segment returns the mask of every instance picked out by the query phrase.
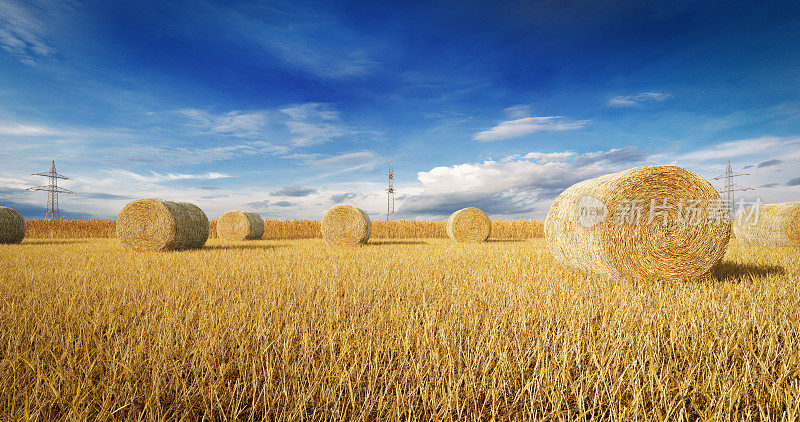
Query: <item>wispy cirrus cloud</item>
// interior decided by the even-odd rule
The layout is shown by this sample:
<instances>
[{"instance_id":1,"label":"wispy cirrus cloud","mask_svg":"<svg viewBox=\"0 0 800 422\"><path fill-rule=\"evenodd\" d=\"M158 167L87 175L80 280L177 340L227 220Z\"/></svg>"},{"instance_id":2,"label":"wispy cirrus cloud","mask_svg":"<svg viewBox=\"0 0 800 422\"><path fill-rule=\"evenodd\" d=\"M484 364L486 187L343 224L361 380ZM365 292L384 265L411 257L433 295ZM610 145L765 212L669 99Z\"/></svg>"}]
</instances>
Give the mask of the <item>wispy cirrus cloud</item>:
<instances>
[{"instance_id":1,"label":"wispy cirrus cloud","mask_svg":"<svg viewBox=\"0 0 800 422\"><path fill-rule=\"evenodd\" d=\"M583 128L589 122L584 120L580 121L569 120L562 116L538 116L534 117L527 117L504 121L492 128L484 131L477 132L473 137L474 140L481 141L492 141L519 137L536 132L547 131L563 131Z\"/></svg>"},{"instance_id":2,"label":"wispy cirrus cloud","mask_svg":"<svg viewBox=\"0 0 800 422\"><path fill-rule=\"evenodd\" d=\"M57 135L63 132L49 126L23 124L11 122L0 122L0 136L46 136Z\"/></svg>"},{"instance_id":3,"label":"wispy cirrus cloud","mask_svg":"<svg viewBox=\"0 0 800 422\"><path fill-rule=\"evenodd\" d=\"M613 107L633 107L641 105L648 102L661 102L673 95L668 93L644 92L635 95L619 96L613 97L608 104Z\"/></svg>"},{"instance_id":4,"label":"wispy cirrus cloud","mask_svg":"<svg viewBox=\"0 0 800 422\"><path fill-rule=\"evenodd\" d=\"M725 159L737 157L754 156L774 152L776 148L784 148L792 146L800 145L800 137L788 138L768 136L763 137L739 140L721 143L708 148L704 148L681 155L676 158L680 160L704 161Z\"/></svg>"},{"instance_id":5,"label":"wispy cirrus cloud","mask_svg":"<svg viewBox=\"0 0 800 422\"><path fill-rule=\"evenodd\" d=\"M259 138L285 138L284 142L276 141L280 145L296 148L306 147L326 143L357 132L343 122L338 111L329 104L321 103L304 103L290 105L278 108L247 111L235 110L222 113L216 113L205 110L190 108L178 110L178 112L189 120L187 125L208 134L215 134L254 139Z\"/></svg>"},{"instance_id":6,"label":"wispy cirrus cloud","mask_svg":"<svg viewBox=\"0 0 800 422\"><path fill-rule=\"evenodd\" d=\"M291 136L290 140L291 144L297 147L304 147L329 142L337 138L353 133L353 131L342 123L339 113L329 105L320 103L307 103L281 108L280 112L289 118L282 123L288 128Z\"/></svg>"},{"instance_id":7,"label":"wispy cirrus cloud","mask_svg":"<svg viewBox=\"0 0 800 422\"><path fill-rule=\"evenodd\" d=\"M303 44L292 41L287 43L272 43L268 44L269 49L289 66L299 69L323 79L347 79L367 75L380 67L380 63L369 57L368 53L363 50L355 48L342 54L340 51L330 50L312 46L308 43Z\"/></svg>"},{"instance_id":8,"label":"wispy cirrus cloud","mask_svg":"<svg viewBox=\"0 0 800 422\"><path fill-rule=\"evenodd\" d=\"M334 168L361 169L370 170L374 169L380 159L378 155L372 151L356 151L320 158L314 158L305 162L312 166L324 168Z\"/></svg>"},{"instance_id":9,"label":"wispy cirrus cloud","mask_svg":"<svg viewBox=\"0 0 800 422\"><path fill-rule=\"evenodd\" d=\"M235 110L220 114L214 113L204 110L190 108L186 109L178 110L179 113L190 119L189 125L195 127L208 131L209 133L224 134L241 137L249 137L261 135L270 121L269 112L265 110L261 110L250 112L244 112Z\"/></svg>"},{"instance_id":10,"label":"wispy cirrus cloud","mask_svg":"<svg viewBox=\"0 0 800 422\"><path fill-rule=\"evenodd\" d=\"M210 172L198 174L170 173L158 173L153 171L146 174L142 174L125 170L108 170L108 174L120 177L122 179L129 179L134 181L155 184L173 181L186 180L212 180L232 177L226 173Z\"/></svg>"},{"instance_id":11,"label":"wispy cirrus cloud","mask_svg":"<svg viewBox=\"0 0 800 422\"><path fill-rule=\"evenodd\" d=\"M39 58L54 55L56 50L49 42L46 33L46 27L34 14L29 8L30 4L9 0L0 0L0 47L17 58L21 62L33 66Z\"/></svg>"}]
</instances>

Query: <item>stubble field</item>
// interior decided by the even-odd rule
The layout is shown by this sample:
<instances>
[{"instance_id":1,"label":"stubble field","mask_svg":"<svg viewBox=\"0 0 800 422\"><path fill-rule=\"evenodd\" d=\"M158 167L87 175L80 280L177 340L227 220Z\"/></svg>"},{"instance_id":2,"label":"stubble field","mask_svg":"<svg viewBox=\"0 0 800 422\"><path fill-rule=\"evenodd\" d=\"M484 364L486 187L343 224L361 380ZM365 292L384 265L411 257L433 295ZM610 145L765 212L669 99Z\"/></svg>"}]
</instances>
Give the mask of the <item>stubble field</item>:
<instances>
[{"instance_id":1,"label":"stubble field","mask_svg":"<svg viewBox=\"0 0 800 422\"><path fill-rule=\"evenodd\" d=\"M552 259L542 238L463 245L444 239L417 239L378 239L358 248L330 247L320 239L228 242L212 238L202 250L167 253L138 253L121 250L117 239L26 239L22 245L0 245L0 419L174 419L243 420L279 419L322 420L359 419L427 420L520 419L794 419L800 418L800 254L799 250L744 247L732 242L723 263L703 282L669 284L606 280L567 270Z\"/></svg>"}]
</instances>

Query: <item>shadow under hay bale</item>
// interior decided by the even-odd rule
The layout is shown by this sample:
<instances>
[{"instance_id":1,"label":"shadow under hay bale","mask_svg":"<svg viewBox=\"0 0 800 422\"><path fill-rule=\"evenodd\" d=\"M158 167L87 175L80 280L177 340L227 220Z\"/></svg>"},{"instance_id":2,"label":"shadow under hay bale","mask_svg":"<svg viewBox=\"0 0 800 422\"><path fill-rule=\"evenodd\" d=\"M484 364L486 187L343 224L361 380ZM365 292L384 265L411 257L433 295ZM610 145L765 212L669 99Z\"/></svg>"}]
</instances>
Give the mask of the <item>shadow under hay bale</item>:
<instances>
[{"instance_id":1,"label":"shadow under hay bale","mask_svg":"<svg viewBox=\"0 0 800 422\"><path fill-rule=\"evenodd\" d=\"M724 256L730 235L730 222L719 195L712 185L697 174L677 166L644 166L584 181L571 186L556 198L545 219L545 236L548 248L557 261L568 267L612 278L621 278L673 280L693 280L704 276Z\"/></svg>"},{"instance_id":2,"label":"shadow under hay bale","mask_svg":"<svg viewBox=\"0 0 800 422\"><path fill-rule=\"evenodd\" d=\"M460 243L464 242L473 243L486 241L491 234L492 226L491 221L485 212L477 208L471 207L461 209L453 213L448 219L446 225L446 231L449 238L454 241Z\"/></svg>"},{"instance_id":3,"label":"shadow under hay bale","mask_svg":"<svg viewBox=\"0 0 800 422\"><path fill-rule=\"evenodd\" d=\"M785 268L775 265L762 265L746 264L731 262L720 262L714 267L710 273L711 277L719 281L740 281L745 278L756 277L767 277L786 274Z\"/></svg>"},{"instance_id":4,"label":"shadow under hay bale","mask_svg":"<svg viewBox=\"0 0 800 422\"><path fill-rule=\"evenodd\" d=\"M370 238L372 231L372 226L371 221L367 214L362 210L350 205L337 205L326 212L322 220L320 229L323 239L330 244L335 245L346 245L353 246L365 244Z\"/></svg>"},{"instance_id":5,"label":"shadow under hay bale","mask_svg":"<svg viewBox=\"0 0 800 422\"><path fill-rule=\"evenodd\" d=\"M65 239L61 240L39 239L26 239L22 244L29 245L43 245L66 244L83 244L90 243L93 241L89 239Z\"/></svg>"},{"instance_id":6,"label":"shadow under hay bale","mask_svg":"<svg viewBox=\"0 0 800 422\"><path fill-rule=\"evenodd\" d=\"M264 220L257 214L252 212L246 211L231 210L224 213L216 222L216 228L217 234L220 239L236 241L241 240L257 240L263 237L265 230Z\"/></svg>"},{"instance_id":7,"label":"shadow under hay bale","mask_svg":"<svg viewBox=\"0 0 800 422\"><path fill-rule=\"evenodd\" d=\"M16 244L21 243L25 236L26 230L25 220L19 212L12 208L0 206L0 244Z\"/></svg>"},{"instance_id":8,"label":"shadow under hay bale","mask_svg":"<svg viewBox=\"0 0 800 422\"><path fill-rule=\"evenodd\" d=\"M210 228L208 220L204 212L196 205L186 202L176 202L149 198L136 200L126 205L120 212L117 219L116 234L124 248L139 251L160 251L194 249L202 247L208 239Z\"/></svg>"},{"instance_id":9,"label":"shadow under hay bale","mask_svg":"<svg viewBox=\"0 0 800 422\"><path fill-rule=\"evenodd\" d=\"M800 202L760 205L754 205L739 212L733 222L733 231L737 240L743 245L762 246L772 246L785 247L789 246L800 247Z\"/></svg>"},{"instance_id":10,"label":"shadow under hay bale","mask_svg":"<svg viewBox=\"0 0 800 422\"><path fill-rule=\"evenodd\" d=\"M395 240L373 240L368 243L368 245L424 245L428 244L427 242L419 241Z\"/></svg>"},{"instance_id":11,"label":"shadow under hay bale","mask_svg":"<svg viewBox=\"0 0 800 422\"><path fill-rule=\"evenodd\" d=\"M241 250L245 249L258 250L269 250L289 247L289 245L283 244L261 244L245 243L247 244L223 245L207 245L202 249L215 250Z\"/></svg>"}]
</instances>

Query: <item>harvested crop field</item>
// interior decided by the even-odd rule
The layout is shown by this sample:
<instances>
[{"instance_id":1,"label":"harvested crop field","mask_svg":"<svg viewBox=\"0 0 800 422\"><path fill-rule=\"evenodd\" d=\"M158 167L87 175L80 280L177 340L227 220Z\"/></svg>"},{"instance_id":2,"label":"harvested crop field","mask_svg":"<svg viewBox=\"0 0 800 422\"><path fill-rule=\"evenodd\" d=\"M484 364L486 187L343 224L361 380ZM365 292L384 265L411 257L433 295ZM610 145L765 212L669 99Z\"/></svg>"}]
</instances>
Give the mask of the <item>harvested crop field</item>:
<instances>
[{"instance_id":1,"label":"harvested crop field","mask_svg":"<svg viewBox=\"0 0 800 422\"><path fill-rule=\"evenodd\" d=\"M625 419L798 418L800 412L800 249L748 247L732 242L723 261L705 281L690 283L615 282L563 268L552 258L542 238L458 244L447 239L373 239L357 248L332 246L318 239L235 241L210 239L202 250L137 253L122 249L117 239L25 239L21 245L0 245L0 419L212 419L217 420L330 419Z\"/></svg>"}]
</instances>

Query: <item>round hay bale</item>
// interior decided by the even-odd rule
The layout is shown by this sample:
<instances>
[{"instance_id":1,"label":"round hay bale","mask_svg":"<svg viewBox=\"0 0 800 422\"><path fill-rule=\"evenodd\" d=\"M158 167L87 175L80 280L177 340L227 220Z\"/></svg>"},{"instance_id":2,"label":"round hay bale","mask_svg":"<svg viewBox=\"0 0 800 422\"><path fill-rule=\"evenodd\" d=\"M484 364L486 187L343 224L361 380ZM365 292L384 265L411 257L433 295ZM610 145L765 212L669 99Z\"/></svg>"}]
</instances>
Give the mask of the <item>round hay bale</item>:
<instances>
[{"instance_id":1,"label":"round hay bale","mask_svg":"<svg viewBox=\"0 0 800 422\"><path fill-rule=\"evenodd\" d=\"M371 220L365 212L360 209L350 205L337 205L326 212L321 223L321 232L322 236L328 243L336 245L357 245L364 244L369 240L372 230Z\"/></svg>"},{"instance_id":2,"label":"round hay bale","mask_svg":"<svg viewBox=\"0 0 800 422\"><path fill-rule=\"evenodd\" d=\"M555 259L565 266L609 277L622 278L672 280L695 280L706 274L725 254L730 235L730 219L718 193L711 184L695 173L677 166L643 166L583 181L568 188L556 198L547 215L545 222L545 236L548 247Z\"/></svg>"},{"instance_id":3,"label":"round hay bale","mask_svg":"<svg viewBox=\"0 0 800 422\"><path fill-rule=\"evenodd\" d=\"M754 205L738 213L733 223L733 230L736 238L742 245L765 246L791 246L800 247L800 202L791 202L787 203Z\"/></svg>"},{"instance_id":4,"label":"round hay bale","mask_svg":"<svg viewBox=\"0 0 800 422\"><path fill-rule=\"evenodd\" d=\"M193 204L186 202L178 202L147 198L136 200L127 204L119 213L116 224L116 234L124 248L140 251L155 251L178 250L202 247L208 239L210 226L207 217L201 209Z\"/></svg>"},{"instance_id":5,"label":"round hay bale","mask_svg":"<svg viewBox=\"0 0 800 422\"><path fill-rule=\"evenodd\" d=\"M251 240L260 239L264 236L265 227L264 220L257 214L252 212L246 211L231 210L226 212L218 219L216 228L218 237L221 239L238 241L243 240Z\"/></svg>"},{"instance_id":6,"label":"round hay bale","mask_svg":"<svg viewBox=\"0 0 800 422\"><path fill-rule=\"evenodd\" d=\"M14 209L8 207L0 206L0 244L14 244L21 243L25 235L26 231L25 220L19 212Z\"/></svg>"},{"instance_id":7,"label":"round hay bale","mask_svg":"<svg viewBox=\"0 0 800 422\"><path fill-rule=\"evenodd\" d=\"M448 219L446 225L446 231L450 239L456 242L484 242L491 234L491 221L485 212L477 208L471 207L461 209L453 213Z\"/></svg>"}]
</instances>

